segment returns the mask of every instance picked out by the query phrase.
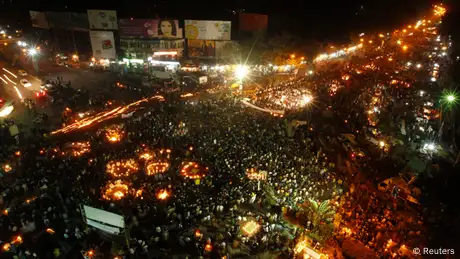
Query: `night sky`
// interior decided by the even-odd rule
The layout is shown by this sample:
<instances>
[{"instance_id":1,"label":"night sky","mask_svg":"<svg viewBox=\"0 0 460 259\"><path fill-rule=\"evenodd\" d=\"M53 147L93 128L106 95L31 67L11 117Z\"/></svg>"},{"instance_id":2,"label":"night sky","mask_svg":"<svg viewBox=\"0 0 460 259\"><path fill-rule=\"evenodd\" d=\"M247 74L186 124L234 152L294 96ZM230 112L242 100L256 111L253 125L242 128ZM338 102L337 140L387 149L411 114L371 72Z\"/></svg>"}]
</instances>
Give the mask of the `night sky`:
<instances>
[{"instance_id":1,"label":"night sky","mask_svg":"<svg viewBox=\"0 0 460 259\"><path fill-rule=\"evenodd\" d=\"M393 27L415 19L419 13L424 11L434 2L425 0L400 0L372 1L368 0L354 1L307 1L295 0L273 1L259 0L213 1L171 0L149 1L124 0L112 1L75 1L63 0L59 1L41 0L32 1L28 0L0 0L0 23L7 23L20 22L25 27L30 26L27 10L48 11L69 11L84 12L88 9L117 9L119 18L127 17L148 18L157 16L180 19L204 19L231 20L236 18L235 13L240 10L250 12L269 14L269 33L275 33L285 31L302 37L306 39L320 41L348 41L351 32L356 33L363 31L373 31Z\"/></svg>"}]
</instances>

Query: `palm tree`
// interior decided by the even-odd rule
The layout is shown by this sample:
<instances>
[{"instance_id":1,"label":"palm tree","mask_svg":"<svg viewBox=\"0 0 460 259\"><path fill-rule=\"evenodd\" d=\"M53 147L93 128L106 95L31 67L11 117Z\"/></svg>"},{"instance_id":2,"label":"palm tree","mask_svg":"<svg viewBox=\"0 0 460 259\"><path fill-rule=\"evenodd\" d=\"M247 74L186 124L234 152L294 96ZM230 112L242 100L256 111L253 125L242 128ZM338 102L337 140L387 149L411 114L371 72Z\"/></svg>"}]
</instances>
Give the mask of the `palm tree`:
<instances>
[{"instance_id":1,"label":"palm tree","mask_svg":"<svg viewBox=\"0 0 460 259\"><path fill-rule=\"evenodd\" d=\"M330 201L326 200L322 202L317 202L310 199L309 201L299 207L299 210L296 214L297 222L302 228L310 230L310 236L314 239L321 242L326 240L332 235L334 227L333 222L335 213L336 213L330 205Z\"/></svg>"}]
</instances>

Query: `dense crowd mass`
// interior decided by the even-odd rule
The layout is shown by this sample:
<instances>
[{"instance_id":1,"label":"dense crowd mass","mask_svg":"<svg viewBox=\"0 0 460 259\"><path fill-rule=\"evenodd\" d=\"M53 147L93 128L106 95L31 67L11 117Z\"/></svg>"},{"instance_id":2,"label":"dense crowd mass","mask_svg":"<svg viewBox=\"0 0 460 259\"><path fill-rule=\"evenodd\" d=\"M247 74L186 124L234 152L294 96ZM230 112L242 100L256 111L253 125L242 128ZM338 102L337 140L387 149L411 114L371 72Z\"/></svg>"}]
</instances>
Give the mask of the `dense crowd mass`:
<instances>
[{"instance_id":1,"label":"dense crowd mass","mask_svg":"<svg viewBox=\"0 0 460 259\"><path fill-rule=\"evenodd\" d=\"M446 56L450 43L438 35L439 7L431 20L421 20L414 25L391 33L361 38L361 46L328 59L324 55L313 63L315 71L304 76L289 75L256 92L250 106L241 102L241 96L231 93L224 87L192 94L168 93L116 108L104 104L109 100L98 101L98 106L73 123L74 118L65 121L65 130L57 130L45 138L39 137L20 147L4 150L0 226L1 258L104 258L211 258L255 257L264 254L290 259L309 253L307 247L332 258L342 258L337 248L341 247L344 254L356 256L346 244L352 243L364 250L368 257L411 257L411 249L425 243L422 216L418 203L419 191L390 171L401 169L401 165L392 156L405 146L421 160L430 158L442 149L454 148L430 141L448 125L439 125L438 84L449 61ZM126 226L113 235L89 226L83 211L85 205L122 215ZM265 113L264 109L287 111L284 115ZM384 186L379 183L387 178L400 183ZM410 161L411 173L424 169Z\"/></svg>"}]
</instances>

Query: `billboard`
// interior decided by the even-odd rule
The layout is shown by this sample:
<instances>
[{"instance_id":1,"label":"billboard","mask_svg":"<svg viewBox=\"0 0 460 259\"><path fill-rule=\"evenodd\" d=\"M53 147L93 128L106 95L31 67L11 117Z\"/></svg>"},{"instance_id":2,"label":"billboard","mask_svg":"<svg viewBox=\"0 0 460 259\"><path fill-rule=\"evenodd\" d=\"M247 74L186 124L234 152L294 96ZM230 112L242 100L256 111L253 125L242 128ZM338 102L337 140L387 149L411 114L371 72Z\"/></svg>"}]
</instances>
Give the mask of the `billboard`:
<instances>
[{"instance_id":1,"label":"billboard","mask_svg":"<svg viewBox=\"0 0 460 259\"><path fill-rule=\"evenodd\" d=\"M185 20L185 38L189 39L210 40L231 40L231 21L212 21L190 20Z\"/></svg>"},{"instance_id":2,"label":"billboard","mask_svg":"<svg viewBox=\"0 0 460 259\"><path fill-rule=\"evenodd\" d=\"M233 57L238 50L238 46L236 42L232 41L216 41L215 45L215 49L216 57L219 58L229 58Z\"/></svg>"},{"instance_id":3,"label":"billboard","mask_svg":"<svg viewBox=\"0 0 460 259\"><path fill-rule=\"evenodd\" d=\"M89 23L89 28L91 29L112 30L117 30L118 28L118 24L117 15L116 11L112 10L87 10L87 12Z\"/></svg>"},{"instance_id":4,"label":"billboard","mask_svg":"<svg viewBox=\"0 0 460 259\"><path fill-rule=\"evenodd\" d=\"M29 11L30 16L32 24L32 26L38 28L49 29L49 26L47 18L45 12Z\"/></svg>"},{"instance_id":5,"label":"billboard","mask_svg":"<svg viewBox=\"0 0 460 259\"><path fill-rule=\"evenodd\" d=\"M168 40L155 40L133 39L129 39L123 38L125 39L120 39L120 44L122 49L143 49L148 48L153 50L154 51L173 49L183 49L185 44L184 43L184 39Z\"/></svg>"},{"instance_id":6,"label":"billboard","mask_svg":"<svg viewBox=\"0 0 460 259\"><path fill-rule=\"evenodd\" d=\"M59 12L47 12L46 14L48 18L49 26L52 28L65 29L74 30L89 31L89 26L88 17L86 13Z\"/></svg>"},{"instance_id":7,"label":"billboard","mask_svg":"<svg viewBox=\"0 0 460 259\"><path fill-rule=\"evenodd\" d=\"M204 57L211 58L215 57L216 53L216 41L208 40L192 39L188 40L188 56L191 57Z\"/></svg>"},{"instance_id":8,"label":"billboard","mask_svg":"<svg viewBox=\"0 0 460 259\"><path fill-rule=\"evenodd\" d=\"M268 26L268 15L249 13L240 13L239 16L239 30L242 31L266 31Z\"/></svg>"},{"instance_id":9,"label":"billboard","mask_svg":"<svg viewBox=\"0 0 460 259\"><path fill-rule=\"evenodd\" d=\"M106 59L115 59L116 57L115 43L114 39L114 35L112 31L90 31L90 39L93 52L93 57L99 59L99 58Z\"/></svg>"},{"instance_id":10,"label":"billboard","mask_svg":"<svg viewBox=\"0 0 460 259\"><path fill-rule=\"evenodd\" d=\"M121 19L119 22L119 26L120 36L125 37L134 37L157 38L182 38L182 32L179 28L178 20L166 20L144 19Z\"/></svg>"}]
</instances>

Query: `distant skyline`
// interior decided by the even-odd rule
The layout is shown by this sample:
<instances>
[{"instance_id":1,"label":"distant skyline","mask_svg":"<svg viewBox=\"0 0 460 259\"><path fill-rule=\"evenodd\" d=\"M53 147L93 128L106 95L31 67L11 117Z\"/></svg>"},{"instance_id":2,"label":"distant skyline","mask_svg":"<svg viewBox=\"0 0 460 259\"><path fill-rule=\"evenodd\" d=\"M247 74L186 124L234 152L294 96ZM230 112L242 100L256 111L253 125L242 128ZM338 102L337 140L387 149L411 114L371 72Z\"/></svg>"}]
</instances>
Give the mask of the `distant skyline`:
<instances>
[{"instance_id":1,"label":"distant skyline","mask_svg":"<svg viewBox=\"0 0 460 259\"><path fill-rule=\"evenodd\" d=\"M135 0L103 1L99 0L89 1L72 1L64 0L60 1L40 0L35 1L21 0L1 0L0 9L0 23L14 23L18 21L24 26L30 26L28 10L47 11L68 11L83 12L87 9L113 9L117 10L119 18L127 18L131 17L144 18L159 16L170 18L185 19L197 19L236 20L235 14L241 10L256 13L269 14L269 33L275 33L285 31L298 35L307 39L312 39L323 41L346 40L351 32L357 33L361 30L377 30L394 27L416 19L421 12L425 11L434 2L429 0L373 1L369 0L357 1L339 1L335 2L323 1L297 1L293 0L279 1L246 0L226 1L189 1L180 0L140 1Z\"/></svg>"}]
</instances>

